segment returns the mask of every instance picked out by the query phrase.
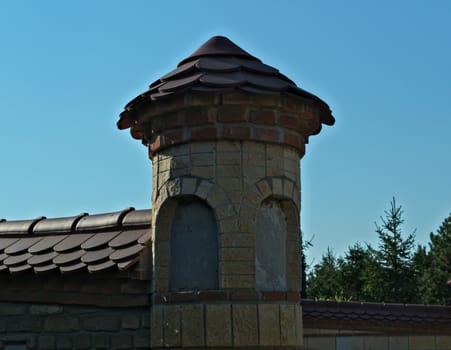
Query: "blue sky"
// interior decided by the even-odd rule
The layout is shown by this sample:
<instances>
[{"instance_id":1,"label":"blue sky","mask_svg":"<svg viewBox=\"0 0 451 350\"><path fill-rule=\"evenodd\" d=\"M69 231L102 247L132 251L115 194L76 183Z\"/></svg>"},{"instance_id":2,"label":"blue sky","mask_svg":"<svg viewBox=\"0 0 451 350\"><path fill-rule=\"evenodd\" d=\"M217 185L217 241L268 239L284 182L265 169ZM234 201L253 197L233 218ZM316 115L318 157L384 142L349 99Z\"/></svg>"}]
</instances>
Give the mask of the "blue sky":
<instances>
[{"instance_id":1,"label":"blue sky","mask_svg":"<svg viewBox=\"0 0 451 350\"><path fill-rule=\"evenodd\" d=\"M214 35L224 35L264 62L277 68L303 88L318 95L329 104L337 121L334 127L324 127L320 135L312 137L302 164L302 226L307 237L315 236L308 259L317 261L328 245L340 254L355 241L377 243L374 226L394 195L405 211L405 234L417 229L417 241L424 244L451 210L451 2L445 0L423 1L188 1L18 1L0 1L0 160L0 217L10 219L31 218L42 215L50 217L118 210L130 206L141 208L151 207L151 165L144 147L126 132L117 130L115 124L123 106L156 79L176 67L177 63Z\"/></svg>"}]
</instances>

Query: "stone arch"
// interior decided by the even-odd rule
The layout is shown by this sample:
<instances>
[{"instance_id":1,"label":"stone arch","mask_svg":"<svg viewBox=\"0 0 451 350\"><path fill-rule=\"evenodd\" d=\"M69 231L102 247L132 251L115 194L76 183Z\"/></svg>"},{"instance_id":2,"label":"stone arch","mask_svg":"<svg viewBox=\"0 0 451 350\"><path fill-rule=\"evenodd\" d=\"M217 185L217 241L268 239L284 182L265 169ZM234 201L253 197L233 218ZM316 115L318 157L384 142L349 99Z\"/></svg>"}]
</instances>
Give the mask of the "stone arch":
<instances>
[{"instance_id":1,"label":"stone arch","mask_svg":"<svg viewBox=\"0 0 451 350\"><path fill-rule=\"evenodd\" d=\"M210 181L195 177L187 176L168 180L161 188L159 195L154 202L153 234L154 252L154 290L161 292L172 290L219 289L220 233L221 224L226 218L238 216L235 209L222 188ZM187 233L187 226L196 226L191 240L186 241L184 235L173 232L176 224L181 232ZM192 269L185 270L181 274L175 271L176 266L180 267L187 263ZM174 262L175 253L185 245L191 249L185 251L180 250L178 261ZM206 249L216 254L205 256L204 260L196 258L196 254L200 257ZM208 223L206 230L201 227L196 227L200 223ZM189 274L191 278L183 279L185 273ZM196 280L196 275L205 277ZM214 283L207 283L213 279ZM208 231L212 232L209 237ZM200 251L196 248L205 249ZM186 219L181 219L182 215ZM203 266L204 270L199 268Z\"/></svg>"},{"instance_id":2,"label":"stone arch","mask_svg":"<svg viewBox=\"0 0 451 350\"><path fill-rule=\"evenodd\" d=\"M300 279L299 208L299 189L293 181L284 177L267 177L250 186L244 195L240 213L241 220L247 222L247 232L255 232L256 242L255 248L256 276L256 289L261 290L279 290L300 291Z\"/></svg>"}]
</instances>

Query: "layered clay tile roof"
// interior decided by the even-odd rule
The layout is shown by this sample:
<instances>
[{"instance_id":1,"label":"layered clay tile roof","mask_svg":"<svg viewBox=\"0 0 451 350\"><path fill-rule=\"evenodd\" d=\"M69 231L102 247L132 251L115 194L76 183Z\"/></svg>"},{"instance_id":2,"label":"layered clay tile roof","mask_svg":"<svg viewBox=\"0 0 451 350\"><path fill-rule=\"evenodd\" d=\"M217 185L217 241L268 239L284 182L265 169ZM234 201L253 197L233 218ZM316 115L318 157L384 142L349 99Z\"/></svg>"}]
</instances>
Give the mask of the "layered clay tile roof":
<instances>
[{"instance_id":1,"label":"layered clay tile roof","mask_svg":"<svg viewBox=\"0 0 451 350\"><path fill-rule=\"evenodd\" d=\"M93 215L83 214L71 217L47 219L43 217L32 220L8 221L0 220L0 274L8 273L12 274L28 271L38 274L50 272L58 272L65 273L79 271L99 272L114 268L121 270L126 270L137 262L141 253L150 238L151 210L136 210L130 208L117 212Z\"/></svg>"},{"instance_id":2,"label":"layered clay tile roof","mask_svg":"<svg viewBox=\"0 0 451 350\"><path fill-rule=\"evenodd\" d=\"M128 103L117 124L120 129L133 127L135 120L134 111L144 105L156 103L167 97L188 92L211 93L222 93L236 91L261 95L285 95L295 98L310 101L320 109L321 122L327 125L333 125L335 120L328 105L318 97L300 88L291 80L281 73L277 69L263 63L257 58L251 55L223 36L215 36L210 39L190 56L179 63L176 69L165 75L150 85L149 90L138 96Z\"/></svg>"},{"instance_id":3,"label":"layered clay tile roof","mask_svg":"<svg viewBox=\"0 0 451 350\"><path fill-rule=\"evenodd\" d=\"M409 323L426 324L431 327L435 325L447 327L451 324L451 306L407 304L392 304L378 303L356 302L314 301L316 300L302 300L303 316L306 324L315 324L327 322L331 323L336 326L337 322L343 322L376 321L380 323Z\"/></svg>"}]
</instances>

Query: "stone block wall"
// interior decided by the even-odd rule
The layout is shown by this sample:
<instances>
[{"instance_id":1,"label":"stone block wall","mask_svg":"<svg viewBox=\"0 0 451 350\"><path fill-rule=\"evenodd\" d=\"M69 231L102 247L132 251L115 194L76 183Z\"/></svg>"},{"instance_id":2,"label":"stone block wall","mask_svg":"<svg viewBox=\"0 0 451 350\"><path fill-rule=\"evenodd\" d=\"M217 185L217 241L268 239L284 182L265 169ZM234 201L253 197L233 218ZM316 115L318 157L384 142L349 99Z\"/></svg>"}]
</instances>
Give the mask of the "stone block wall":
<instances>
[{"instance_id":1,"label":"stone block wall","mask_svg":"<svg viewBox=\"0 0 451 350\"><path fill-rule=\"evenodd\" d=\"M225 301L221 302L176 303L164 305L154 305L152 309L151 325L152 343L152 348L200 347L217 347L221 348L232 347L299 347L302 343L302 318L300 305L286 302L248 302Z\"/></svg>"},{"instance_id":2,"label":"stone block wall","mask_svg":"<svg viewBox=\"0 0 451 350\"><path fill-rule=\"evenodd\" d=\"M347 350L351 349L360 350L451 350L451 336L447 335L420 335L412 333L411 335L389 335L378 332L371 333L362 331L344 332L339 330L321 329L305 329L304 349L309 350Z\"/></svg>"},{"instance_id":3,"label":"stone block wall","mask_svg":"<svg viewBox=\"0 0 451 350\"><path fill-rule=\"evenodd\" d=\"M168 200L182 196L195 196L205 201L214 211L219 229L220 265L220 288L232 289L239 288L255 289L256 281L255 276L256 217L261 204L268 198L274 198L279 201L287 219L287 285L289 291L300 291L299 252L299 217L300 195L299 155L294 148L276 144L266 144L250 141L234 141L220 140L218 141L193 143L175 146L161 151L153 158L153 238L155 257L154 285L156 290L167 291L170 248L170 232L176 203Z\"/></svg>"},{"instance_id":4,"label":"stone block wall","mask_svg":"<svg viewBox=\"0 0 451 350\"><path fill-rule=\"evenodd\" d=\"M0 350L11 344L23 344L28 349L150 349L150 311L148 307L136 308L108 308L76 306L58 304L14 303L0 302Z\"/></svg>"}]
</instances>

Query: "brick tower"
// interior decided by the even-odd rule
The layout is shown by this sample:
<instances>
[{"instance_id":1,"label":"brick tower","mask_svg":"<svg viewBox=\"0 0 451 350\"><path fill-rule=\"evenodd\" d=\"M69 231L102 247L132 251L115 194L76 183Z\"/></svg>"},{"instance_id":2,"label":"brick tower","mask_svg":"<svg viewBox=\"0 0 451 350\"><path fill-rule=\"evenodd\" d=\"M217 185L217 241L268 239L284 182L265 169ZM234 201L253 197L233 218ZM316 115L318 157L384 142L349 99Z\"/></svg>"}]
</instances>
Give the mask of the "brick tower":
<instances>
[{"instance_id":1,"label":"brick tower","mask_svg":"<svg viewBox=\"0 0 451 350\"><path fill-rule=\"evenodd\" d=\"M151 348L240 348L299 348L302 344L302 312L300 304L300 246L299 242L300 182L299 160L304 154L308 137L320 133L322 124L333 125L334 119L327 104L317 97L299 88L278 70L263 63L223 37L213 37L187 58L180 62L177 68L152 84L149 90L128 103L117 124L120 129L130 128L133 137L141 140L148 148L153 165L152 222L153 276L151 319Z\"/></svg>"}]
</instances>

